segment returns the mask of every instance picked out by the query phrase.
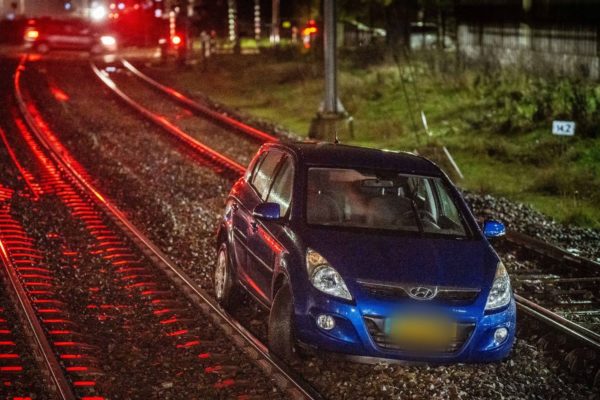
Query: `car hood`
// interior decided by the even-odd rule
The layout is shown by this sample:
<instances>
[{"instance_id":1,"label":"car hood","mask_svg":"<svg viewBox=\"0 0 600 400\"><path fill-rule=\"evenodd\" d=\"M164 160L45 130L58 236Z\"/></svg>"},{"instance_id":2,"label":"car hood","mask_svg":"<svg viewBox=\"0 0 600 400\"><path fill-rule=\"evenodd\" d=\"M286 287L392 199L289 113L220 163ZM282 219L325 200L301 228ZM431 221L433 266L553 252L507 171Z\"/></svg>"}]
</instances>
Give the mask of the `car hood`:
<instances>
[{"instance_id":1,"label":"car hood","mask_svg":"<svg viewBox=\"0 0 600 400\"><path fill-rule=\"evenodd\" d=\"M357 279L370 280L388 283L415 284L472 288L487 288L491 285L495 272L498 259L486 240L477 238L463 240L412 236L389 235L311 228L305 237L307 246L320 253L342 276L347 283L354 283Z\"/></svg>"}]
</instances>

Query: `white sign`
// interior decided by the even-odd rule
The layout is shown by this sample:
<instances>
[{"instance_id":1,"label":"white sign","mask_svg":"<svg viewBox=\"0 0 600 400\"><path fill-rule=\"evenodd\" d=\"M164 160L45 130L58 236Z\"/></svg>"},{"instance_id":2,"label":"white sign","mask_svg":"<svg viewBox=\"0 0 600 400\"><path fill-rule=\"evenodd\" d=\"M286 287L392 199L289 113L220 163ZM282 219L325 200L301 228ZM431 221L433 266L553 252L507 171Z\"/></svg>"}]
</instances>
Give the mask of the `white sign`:
<instances>
[{"instance_id":1,"label":"white sign","mask_svg":"<svg viewBox=\"0 0 600 400\"><path fill-rule=\"evenodd\" d=\"M574 136L575 132L575 126L576 126L575 122L571 121L553 121L552 128L552 133L555 135L570 136Z\"/></svg>"}]
</instances>

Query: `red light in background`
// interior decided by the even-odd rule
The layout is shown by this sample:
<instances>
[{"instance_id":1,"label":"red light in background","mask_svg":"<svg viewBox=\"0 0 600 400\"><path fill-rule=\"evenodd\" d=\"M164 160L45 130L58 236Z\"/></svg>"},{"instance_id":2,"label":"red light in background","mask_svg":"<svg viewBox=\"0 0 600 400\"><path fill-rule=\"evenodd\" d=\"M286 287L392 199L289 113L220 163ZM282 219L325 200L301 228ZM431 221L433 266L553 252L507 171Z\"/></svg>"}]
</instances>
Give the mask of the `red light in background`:
<instances>
[{"instance_id":1,"label":"red light in background","mask_svg":"<svg viewBox=\"0 0 600 400\"><path fill-rule=\"evenodd\" d=\"M28 29L25 34L25 36L27 39L34 40L38 38L39 36L39 31L38 31L34 29Z\"/></svg>"},{"instance_id":2,"label":"red light in background","mask_svg":"<svg viewBox=\"0 0 600 400\"><path fill-rule=\"evenodd\" d=\"M176 35L174 35L171 39L172 44L176 46L179 46L182 42L182 38L180 36Z\"/></svg>"}]
</instances>

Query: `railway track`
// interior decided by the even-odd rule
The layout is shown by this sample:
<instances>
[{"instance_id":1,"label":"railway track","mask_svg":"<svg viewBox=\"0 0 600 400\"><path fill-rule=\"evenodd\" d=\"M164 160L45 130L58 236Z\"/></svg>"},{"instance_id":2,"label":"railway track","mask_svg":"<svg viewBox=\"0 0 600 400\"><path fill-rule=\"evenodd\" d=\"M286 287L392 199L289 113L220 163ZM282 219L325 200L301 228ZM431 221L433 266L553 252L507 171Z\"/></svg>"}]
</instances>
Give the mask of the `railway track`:
<instances>
[{"instance_id":1,"label":"railway track","mask_svg":"<svg viewBox=\"0 0 600 400\"><path fill-rule=\"evenodd\" d=\"M595 283L600 282L600 265L596 262L577 256L557 247L517 232L509 232L503 243L511 250L524 249L530 253L534 253L541 258L536 265L544 265L544 271L550 265L562 265L562 271L556 270L557 274L543 272L547 279L540 279L548 285L563 285L567 294L589 296L584 302L571 301L570 310L565 310L561 302L551 301L543 303L540 297L533 296L526 289L528 277L517 273L512 274L519 291L516 296L519 310L538 321L567 336L576 343L571 348L580 353L581 348L590 349L600 355L600 336L596 330L600 326L596 323L586 324L590 316L595 319L597 311L586 311L585 307L597 310L599 305L596 290L590 298L591 290L572 289L573 285L584 285L589 288L593 288ZM123 67L131 74L160 94L192 112L251 139L259 143L278 140L275 136L260 131L253 127L222 113L216 111L205 105L198 103L172 88L162 84L144 74L131 63L126 60L121 60ZM140 114L153 113L142 105L134 101L115 84L108 74L92 64L95 73L110 89ZM173 134L173 128L157 122L157 125ZM556 299L556 291L545 299ZM600 383L600 374L595 378ZM585 308L575 308L576 304ZM187 135L184 131L177 134Z\"/></svg>"},{"instance_id":2,"label":"railway track","mask_svg":"<svg viewBox=\"0 0 600 400\"><path fill-rule=\"evenodd\" d=\"M42 395L44 388L44 381L50 381L48 371L43 358L39 357L42 353L36 346L36 338L33 333L27 336L23 335L23 326L28 324L27 315L23 306L19 311L20 300L24 300L13 286L13 281L4 270L1 274L0 291L0 391L3 399L25 399L37 394ZM0 213L5 207L4 202L12 197L12 191L3 187L0 190ZM0 257L3 261L8 256L3 250L5 241L22 241L13 233L12 238L3 240L0 244ZM0 231L6 228L4 219L0 223ZM30 340L23 340L26 336Z\"/></svg>"},{"instance_id":3,"label":"railway track","mask_svg":"<svg viewBox=\"0 0 600 400\"><path fill-rule=\"evenodd\" d=\"M600 281L600 264L573 254L556 246L516 232L507 234L506 243L518 260L528 260L519 264L519 269L515 271L511 275L515 289L518 293L517 297L523 311L536 317L542 318L548 323L578 340L595 351L600 353L600 297L597 286Z\"/></svg>"},{"instance_id":4,"label":"railway track","mask_svg":"<svg viewBox=\"0 0 600 400\"><path fill-rule=\"evenodd\" d=\"M188 276L172 263L162 251L134 226L118 208L94 186L90 177L57 139L21 85L21 76L26 67L26 60L24 56L14 77L15 98L20 114L14 111L14 123L22 141L18 150L13 150L9 139L3 135L3 143L13 156L13 161L27 187L28 195L24 201L31 208L32 203L39 201L52 203L67 226L64 232L48 232L44 238L37 237L42 226L32 228L15 217L24 206L19 204L12 210L7 206L0 219L9 229L0 227L0 234L17 231L19 244L5 238L3 260L7 271L15 272L15 280L24 283L23 294L31 305L30 320L38 324L39 340L48 342L42 352L49 360L47 369L56 376L54 386L62 382L59 398L84 398L94 400L114 395L115 377L105 358L105 344L97 337L91 337L87 320L97 320L100 334L103 325L142 313L140 320L126 321L124 328L131 337L129 345L133 345L142 326L156 329L157 341L165 351L165 364L189 366L189 370L200 370L203 376L188 376L180 370L181 380L201 383L205 390L192 393L206 397L275 398L281 397L319 399L319 393L281 362L269 354L265 345L225 312ZM207 147L178 137L218 171L225 173L239 173L242 167L221 156ZM80 315L72 300L61 285L86 277L86 260L97 267L88 277L100 275L103 279L82 283L84 293L74 296L88 304ZM30 271L20 271L15 264L24 250L29 261L37 261ZM55 257L63 269L56 270L44 264L47 257ZM20 164L26 147L33 161ZM164 381L159 389L168 391L174 384ZM232 347L240 348L243 354L231 355ZM76 271L64 271L64 265L73 265ZM32 236L26 229L33 229L36 233ZM254 368L243 367L250 362ZM267 378L256 378L257 373Z\"/></svg>"}]
</instances>

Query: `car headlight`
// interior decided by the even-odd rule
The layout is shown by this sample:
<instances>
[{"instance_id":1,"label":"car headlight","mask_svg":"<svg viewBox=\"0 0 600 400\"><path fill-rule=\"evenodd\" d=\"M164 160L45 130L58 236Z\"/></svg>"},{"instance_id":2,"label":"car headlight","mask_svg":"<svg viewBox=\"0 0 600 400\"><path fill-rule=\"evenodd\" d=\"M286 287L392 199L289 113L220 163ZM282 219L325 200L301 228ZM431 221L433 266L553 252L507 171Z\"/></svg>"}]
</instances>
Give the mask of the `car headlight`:
<instances>
[{"instance_id":1,"label":"car headlight","mask_svg":"<svg viewBox=\"0 0 600 400\"><path fill-rule=\"evenodd\" d=\"M340 275L329 263L325 258L315 251L311 249L307 249L306 260L309 279L313 286L319 290L331 296L342 298L348 300L352 300L352 297L345 283Z\"/></svg>"},{"instance_id":2,"label":"car headlight","mask_svg":"<svg viewBox=\"0 0 600 400\"><path fill-rule=\"evenodd\" d=\"M511 289L510 280L504 264L500 261L498 264L492 287L489 294L485 308L485 310L494 310L505 306L511 301Z\"/></svg>"}]
</instances>

